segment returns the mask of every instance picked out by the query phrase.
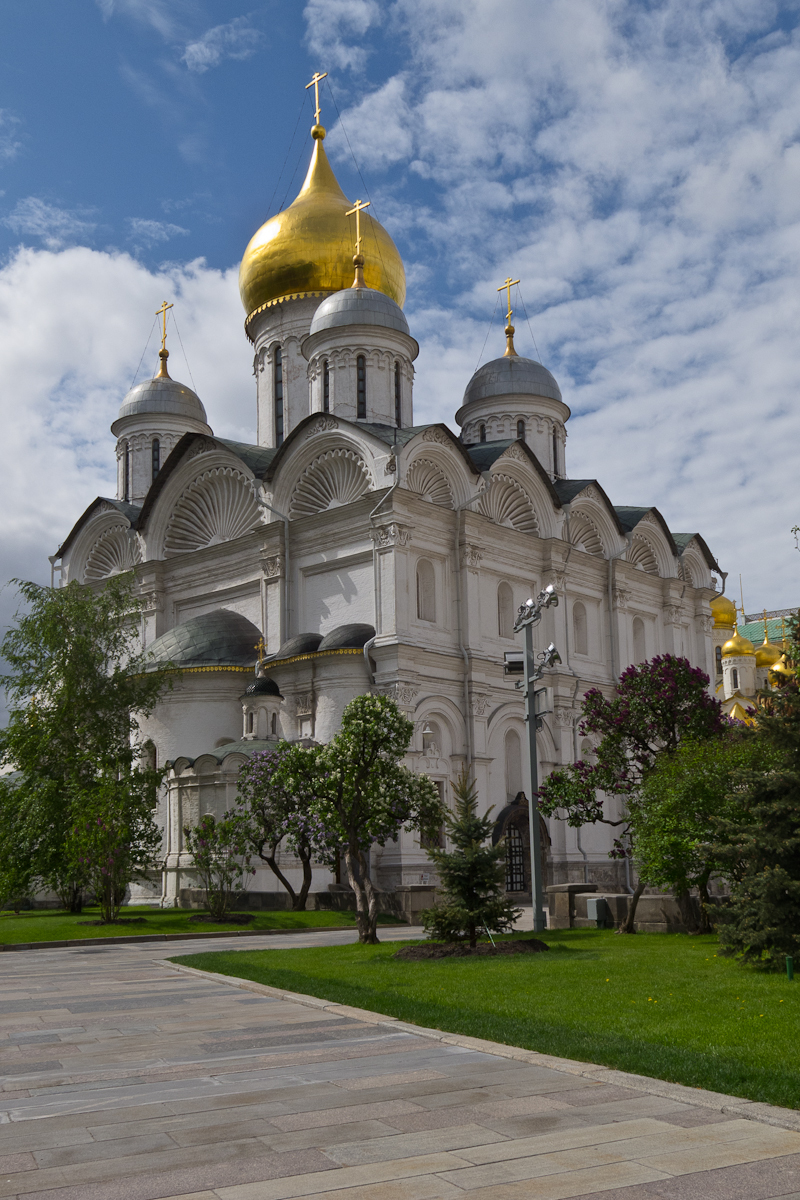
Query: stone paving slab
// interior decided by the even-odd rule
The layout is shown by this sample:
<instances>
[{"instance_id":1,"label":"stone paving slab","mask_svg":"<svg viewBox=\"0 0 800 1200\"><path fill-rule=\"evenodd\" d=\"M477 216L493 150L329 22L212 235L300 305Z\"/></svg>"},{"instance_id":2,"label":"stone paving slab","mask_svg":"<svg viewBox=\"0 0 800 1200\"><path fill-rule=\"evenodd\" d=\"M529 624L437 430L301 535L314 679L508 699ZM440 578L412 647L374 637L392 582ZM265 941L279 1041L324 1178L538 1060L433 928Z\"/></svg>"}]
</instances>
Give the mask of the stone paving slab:
<instances>
[{"instance_id":1,"label":"stone paving slab","mask_svg":"<svg viewBox=\"0 0 800 1200\"><path fill-rule=\"evenodd\" d=\"M105 947L55 949L3 958L0 996L0 1200L315 1200L562 1200L778 1200L800 1200L800 1113L416 1026L377 1014L164 962L174 947L128 943ZM274 936L268 947L348 943L356 936L350 930ZM381 931L385 941L417 936L404 928ZM265 948L264 939L239 939L237 949ZM198 949L223 949L211 938Z\"/></svg>"}]
</instances>

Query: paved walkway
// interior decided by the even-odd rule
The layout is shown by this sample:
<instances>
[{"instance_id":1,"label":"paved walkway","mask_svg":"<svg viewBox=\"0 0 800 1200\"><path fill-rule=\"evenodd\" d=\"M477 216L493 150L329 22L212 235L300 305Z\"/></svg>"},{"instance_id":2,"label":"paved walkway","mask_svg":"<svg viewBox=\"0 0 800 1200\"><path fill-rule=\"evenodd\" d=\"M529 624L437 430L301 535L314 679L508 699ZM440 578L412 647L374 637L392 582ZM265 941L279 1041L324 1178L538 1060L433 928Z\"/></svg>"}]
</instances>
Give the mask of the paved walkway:
<instances>
[{"instance_id":1,"label":"paved walkway","mask_svg":"<svg viewBox=\"0 0 800 1200\"><path fill-rule=\"evenodd\" d=\"M602 1081L530 1061L418 1034L411 1027L320 1002L303 1003L176 971L161 964L179 945L149 945L22 952L2 956L0 973L0 1197L57 1200L282 1200L299 1196L329 1200L531 1200L602 1196L607 1200L759 1200L800 1197L800 1132L746 1119L666 1085L653 1085L662 1094ZM191 945L190 951L349 942L348 932L257 939ZM410 936L403 930L381 932L384 938Z\"/></svg>"}]
</instances>

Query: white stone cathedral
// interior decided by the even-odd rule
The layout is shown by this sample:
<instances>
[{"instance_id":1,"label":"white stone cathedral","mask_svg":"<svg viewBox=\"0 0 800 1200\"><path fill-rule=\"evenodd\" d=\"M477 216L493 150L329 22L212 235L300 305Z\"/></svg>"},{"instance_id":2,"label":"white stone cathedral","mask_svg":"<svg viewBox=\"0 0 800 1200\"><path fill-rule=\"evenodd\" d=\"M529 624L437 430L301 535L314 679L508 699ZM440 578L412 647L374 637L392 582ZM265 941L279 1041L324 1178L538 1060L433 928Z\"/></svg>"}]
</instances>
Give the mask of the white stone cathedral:
<instances>
[{"instance_id":1,"label":"white stone cathedral","mask_svg":"<svg viewBox=\"0 0 800 1200\"><path fill-rule=\"evenodd\" d=\"M513 627L517 607L551 582L560 596L539 627L540 646L555 641L563 661L546 680L554 690L554 711L546 717L538 740L542 772L592 753L576 727L582 696L592 686L609 692L624 667L665 652L683 655L715 677L711 609L717 563L699 533L673 533L655 507L615 505L597 480L567 477L566 424L571 413L552 374L539 363L516 354L510 325L505 354L482 366L467 383L455 433L445 424L413 424L414 361L419 350L404 315L405 279L402 261L387 231L344 197L324 153L324 129L317 123L309 172L296 201L257 231L243 256L240 283L256 377L257 445L215 438L198 395L169 376L163 347L159 373L127 394L114 424L118 469L117 497L95 499L58 550L63 579L101 585L111 574L133 568L146 605L141 637L156 659L177 665L179 680L141 731L158 763L169 768L159 811L165 834L165 869L155 891L165 904L181 903L191 882L181 828L233 804L240 764L281 739L330 739L350 698L372 689L392 696L415 725L407 765L435 780L447 801L461 766L472 766L484 808L493 805L497 834L508 838L508 889L520 896L529 891L527 804L523 803L525 727L521 695L503 669L504 652L517 648ZM625 886L624 868L609 859L607 826L576 831L555 818L543 824L548 884L590 880L615 890ZM428 883L430 866L417 837L407 834L372 857L376 880L386 890ZM251 886L258 893L278 890L266 867ZM314 886L322 892L334 879L320 868Z\"/></svg>"}]
</instances>

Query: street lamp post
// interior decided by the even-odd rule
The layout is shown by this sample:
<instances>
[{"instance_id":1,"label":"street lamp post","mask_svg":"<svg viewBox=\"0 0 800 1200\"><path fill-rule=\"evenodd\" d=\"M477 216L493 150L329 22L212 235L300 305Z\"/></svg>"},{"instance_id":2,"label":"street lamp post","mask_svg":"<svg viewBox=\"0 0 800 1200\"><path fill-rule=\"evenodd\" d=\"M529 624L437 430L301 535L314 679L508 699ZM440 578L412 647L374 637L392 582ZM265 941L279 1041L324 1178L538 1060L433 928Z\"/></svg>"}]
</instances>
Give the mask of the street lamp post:
<instances>
[{"instance_id":1,"label":"street lamp post","mask_svg":"<svg viewBox=\"0 0 800 1200\"><path fill-rule=\"evenodd\" d=\"M528 794L531 871L531 883L534 932L540 932L546 929L541 870L541 839L535 794L538 790L538 764L536 735L541 713L552 711L552 689L536 687L546 669L562 661L555 646L551 643L545 651L535 654L533 647L533 628L541 619L542 612L549 607L558 605L558 595L551 583L534 599L529 599L518 611L514 632L525 632L524 679L517 682L516 687L525 689L525 717L528 729L529 769Z\"/></svg>"}]
</instances>

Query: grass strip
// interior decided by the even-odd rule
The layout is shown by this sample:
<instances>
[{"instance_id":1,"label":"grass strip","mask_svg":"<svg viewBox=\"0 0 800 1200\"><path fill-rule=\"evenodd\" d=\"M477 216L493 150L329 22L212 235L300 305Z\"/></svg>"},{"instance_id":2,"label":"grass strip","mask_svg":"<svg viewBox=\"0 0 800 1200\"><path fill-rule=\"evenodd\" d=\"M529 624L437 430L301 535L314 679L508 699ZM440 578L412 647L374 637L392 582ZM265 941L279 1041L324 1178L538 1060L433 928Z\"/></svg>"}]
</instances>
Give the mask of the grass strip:
<instances>
[{"instance_id":1,"label":"grass strip","mask_svg":"<svg viewBox=\"0 0 800 1200\"><path fill-rule=\"evenodd\" d=\"M563 930L543 935L552 950L546 954L404 962L392 958L400 944L211 952L174 958L177 962L367 1009L414 1023L791 1108L800 1108L800 985L779 974L764 974L717 955L717 939L676 934L639 934L627 938L602 930Z\"/></svg>"},{"instance_id":2,"label":"grass strip","mask_svg":"<svg viewBox=\"0 0 800 1200\"><path fill-rule=\"evenodd\" d=\"M136 918L135 924L88 925L83 923L99 920L100 913L97 907L86 907L80 915L46 909L32 909L15 914L10 912L0 912L0 944L21 944L45 941L77 940L153 934L207 933L236 929L255 931L266 929L284 929L289 931L336 926L355 925L355 913L331 911L294 912L279 910L256 912L252 922L242 926L211 922L194 922L189 919L203 910L167 909L131 906L122 908L120 916L126 919ZM392 917L381 917L381 923L398 924Z\"/></svg>"}]
</instances>

